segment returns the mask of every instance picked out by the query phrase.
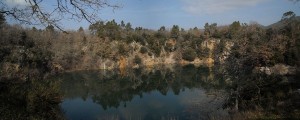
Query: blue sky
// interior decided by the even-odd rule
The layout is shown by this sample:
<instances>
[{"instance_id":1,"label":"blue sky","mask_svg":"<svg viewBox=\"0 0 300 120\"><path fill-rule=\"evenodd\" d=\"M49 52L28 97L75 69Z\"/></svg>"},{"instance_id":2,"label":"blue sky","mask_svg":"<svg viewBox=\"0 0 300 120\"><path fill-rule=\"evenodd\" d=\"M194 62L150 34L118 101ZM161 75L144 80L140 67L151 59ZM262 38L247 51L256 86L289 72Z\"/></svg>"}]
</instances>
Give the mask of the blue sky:
<instances>
[{"instance_id":1,"label":"blue sky","mask_svg":"<svg viewBox=\"0 0 300 120\"><path fill-rule=\"evenodd\" d=\"M102 20L106 21L114 19L118 22L122 20L129 22L135 27L139 26L156 30L163 26L170 28L174 25L178 25L181 27L186 29L195 27L202 28L206 22L211 23L216 23L219 25L226 25L230 24L234 21L239 21L245 23L253 22L254 21L259 23L263 25L268 25L278 21L281 19L283 13L288 11L292 11L296 13L296 15L300 15L300 3L294 3L288 0L112 0L121 6L121 8L113 10L110 8L105 8L100 11L99 15ZM85 21L80 22L68 20L64 20L60 22L62 26L67 29L77 29L81 26L88 29L89 23ZM44 0L45 4L43 5L50 5L52 0ZM23 1L21 0L14 0L17 1ZM44 6L47 7L52 7L50 6Z\"/></svg>"}]
</instances>

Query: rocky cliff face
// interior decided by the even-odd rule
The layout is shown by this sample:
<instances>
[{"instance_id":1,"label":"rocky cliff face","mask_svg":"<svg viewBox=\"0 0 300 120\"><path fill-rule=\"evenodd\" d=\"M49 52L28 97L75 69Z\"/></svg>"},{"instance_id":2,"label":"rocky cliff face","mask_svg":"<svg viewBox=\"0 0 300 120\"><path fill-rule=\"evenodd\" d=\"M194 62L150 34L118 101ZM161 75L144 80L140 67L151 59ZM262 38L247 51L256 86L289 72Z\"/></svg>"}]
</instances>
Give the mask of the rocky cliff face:
<instances>
[{"instance_id":1,"label":"rocky cliff face","mask_svg":"<svg viewBox=\"0 0 300 120\"><path fill-rule=\"evenodd\" d=\"M60 65L62 69L69 70L77 70L100 69L121 69L135 67L143 67L150 68L156 65L167 64L177 64L186 65L188 64L214 66L215 61L220 61L223 63L230 54L230 50L233 45L234 44L230 42L226 42L225 46L225 50L220 54L216 54L214 51L218 48L220 43L220 39L207 39L203 41L199 44L195 44L195 51L196 55L193 61L188 61L183 59L183 48L178 48L178 41L172 39L166 40L162 46L158 47L160 51L158 56L152 47L146 44L144 45L138 42L125 43L121 41L110 41L106 39L90 38L91 39L90 43L73 42L74 46L67 49L71 49L64 52L58 51L53 52L59 56L62 56L62 58L57 58L57 65ZM204 55L199 56L199 52L202 52L205 51ZM67 61L70 57L71 61Z\"/></svg>"}]
</instances>

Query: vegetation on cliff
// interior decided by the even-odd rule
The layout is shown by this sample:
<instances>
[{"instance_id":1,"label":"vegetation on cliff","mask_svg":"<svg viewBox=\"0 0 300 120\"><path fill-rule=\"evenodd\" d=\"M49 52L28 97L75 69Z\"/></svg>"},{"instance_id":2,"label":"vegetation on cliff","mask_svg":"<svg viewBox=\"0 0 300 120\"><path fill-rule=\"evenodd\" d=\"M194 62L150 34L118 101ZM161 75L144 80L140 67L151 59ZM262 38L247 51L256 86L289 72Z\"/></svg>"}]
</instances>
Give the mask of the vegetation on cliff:
<instances>
[{"instance_id":1,"label":"vegetation on cliff","mask_svg":"<svg viewBox=\"0 0 300 120\"><path fill-rule=\"evenodd\" d=\"M285 13L280 23L282 23L281 27L274 26L264 27L256 23L247 24L236 21L227 26L219 26L215 23L212 24L206 23L203 30L196 27L188 30L187 31L175 24L170 30L163 26L157 30L151 30L140 27L132 28L131 23L126 23L123 21L119 24L114 20L105 22L100 21L90 25L89 30L85 30L81 27L76 31L68 31L68 34L55 30L53 26L49 25L44 30L33 28L23 28L17 25L7 25L4 18L2 14L1 35L1 68L3 68L1 72L1 77L7 79L10 77L22 76L24 80L27 73L33 74L33 69L38 69L35 71L43 73L52 71L88 69L110 69L122 67L131 67L136 65L143 66L152 66L156 64L172 64L176 63L187 64L191 63L196 64L223 64L228 66L232 69L236 68L236 70L246 68L253 69L254 67L271 66L280 63L295 66L299 65L299 49L300 44L299 39L299 21L293 12L289 14ZM32 72L27 71L32 69Z\"/></svg>"}]
</instances>

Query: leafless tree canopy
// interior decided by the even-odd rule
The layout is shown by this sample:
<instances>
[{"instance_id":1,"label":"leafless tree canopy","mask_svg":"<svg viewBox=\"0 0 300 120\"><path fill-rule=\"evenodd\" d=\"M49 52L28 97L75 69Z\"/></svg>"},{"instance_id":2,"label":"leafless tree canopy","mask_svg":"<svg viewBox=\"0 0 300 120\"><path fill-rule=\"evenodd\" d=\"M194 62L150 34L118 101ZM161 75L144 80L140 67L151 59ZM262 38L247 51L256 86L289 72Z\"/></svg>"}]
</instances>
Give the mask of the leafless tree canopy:
<instances>
[{"instance_id":1,"label":"leafless tree canopy","mask_svg":"<svg viewBox=\"0 0 300 120\"><path fill-rule=\"evenodd\" d=\"M61 30L62 30L61 26L59 25L59 21L63 19L70 19L74 20L79 21L85 20L91 23L95 22L99 18L99 14L101 9L107 7L113 8L114 9L119 7L119 5L113 4L112 4L106 0L56 0L50 1L54 3L53 4L50 9L45 6L47 3L43 0L24 0L24 4L20 5L10 5L9 2L11 0L1 0L0 3L0 11L1 13L7 15L5 16L11 17L24 24L37 25L52 25Z\"/></svg>"}]
</instances>

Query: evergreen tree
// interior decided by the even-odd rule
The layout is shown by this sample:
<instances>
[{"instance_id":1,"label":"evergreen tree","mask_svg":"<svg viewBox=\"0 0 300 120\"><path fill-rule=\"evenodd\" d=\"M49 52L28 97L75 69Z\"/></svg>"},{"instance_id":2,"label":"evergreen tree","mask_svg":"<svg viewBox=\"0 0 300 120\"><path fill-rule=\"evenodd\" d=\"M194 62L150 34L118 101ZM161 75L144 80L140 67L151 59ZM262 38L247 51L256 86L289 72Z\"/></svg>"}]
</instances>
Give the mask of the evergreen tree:
<instances>
[{"instance_id":1,"label":"evergreen tree","mask_svg":"<svg viewBox=\"0 0 300 120\"><path fill-rule=\"evenodd\" d=\"M124 29L125 28L125 24L123 20L121 22L121 28Z\"/></svg>"},{"instance_id":2,"label":"evergreen tree","mask_svg":"<svg viewBox=\"0 0 300 120\"><path fill-rule=\"evenodd\" d=\"M171 30L171 37L177 39L178 38L180 34L179 27L178 25L173 25L172 29Z\"/></svg>"},{"instance_id":3,"label":"evergreen tree","mask_svg":"<svg viewBox=\"0 0 300 120\"><path fill-rule=\"evenodd\" d=\"M157 31L165 31L166 30L165 26L161 26L159 30Z\"/></svg>"},{"instance_id":4,"label":"evergreen tree","mask_svg":"<svg viewBox=\"0 0 300 120\"><path fill-rule=\"evenodd\" d=\"M78 32L84 32L84 30L81 26L78 30Z\"/></svg>"},{"instance_id":5,"label":"evergreen tree","mask_svg":"<svg viewBox=\"0 0 300 120\"><path fill-rule=\"evenodd\" d=\"M54 32L54 26L53 25L49 25L46 27L46 31Z\"/></svg>"},{"instance_id":6,"label":"evergreen tree","mask_svg":"<svg viewBox=\"0 0 300 120\"><path fill-rule=\"evenodd\" d=\"M132 29L132 27L130 23L128 22L125 27L126 31L131 31Z\"/></svg>"},{"instance_id":7,"label":"evergreen tree","mask_svg":"<svg viewBox=\"0 0 300 120\"><path fill-rule=\"evenodd\" d=\"M229 32L230 38L237 38L241 28L240 22L238 21L234 21L229 27Z\"/></svg>"}]
</instances>

